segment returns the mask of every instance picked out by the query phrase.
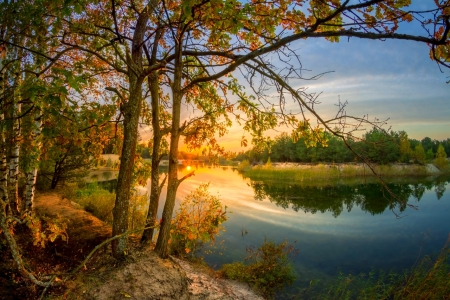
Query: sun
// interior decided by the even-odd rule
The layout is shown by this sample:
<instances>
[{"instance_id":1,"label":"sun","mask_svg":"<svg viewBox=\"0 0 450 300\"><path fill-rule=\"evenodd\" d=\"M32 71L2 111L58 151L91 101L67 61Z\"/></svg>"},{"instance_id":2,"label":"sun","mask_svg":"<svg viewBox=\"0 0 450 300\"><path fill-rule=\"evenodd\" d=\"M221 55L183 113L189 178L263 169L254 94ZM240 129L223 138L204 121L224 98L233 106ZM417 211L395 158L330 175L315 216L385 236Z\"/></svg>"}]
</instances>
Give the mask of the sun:
<instances>
[{"instance_id":1,"label":"sun","mask_svg":"<svg viewBox=\"0 0 450 300\"><path fill-rule=\"evenodd\" d=\"M189 171L191 170L191 166L187 166L186 170L187 168L187 171Z\"/></svg>"}]
</instances>

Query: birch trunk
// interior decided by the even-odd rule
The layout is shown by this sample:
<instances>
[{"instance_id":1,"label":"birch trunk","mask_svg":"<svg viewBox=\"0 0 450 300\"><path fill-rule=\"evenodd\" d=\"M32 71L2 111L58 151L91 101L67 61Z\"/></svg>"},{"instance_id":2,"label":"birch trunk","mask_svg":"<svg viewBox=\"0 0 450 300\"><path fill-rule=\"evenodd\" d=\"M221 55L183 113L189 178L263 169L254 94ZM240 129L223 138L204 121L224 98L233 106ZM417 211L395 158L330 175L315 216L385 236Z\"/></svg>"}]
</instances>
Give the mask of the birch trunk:
<instances>
[{"instance_id":1,"label":"birch trunk","mask_svg":"<svg viewBox=\"0 0 450 300\"><path fill-rule=\"evenodd\" d=\"M25 190L24 201L24 205L23 210L27 213L31 213L33 210L33 206L34 200L36 179L37 179L38 166L40 159L41 150L42 144L41 138L42 122L40 111L35 113L34 128L31 136L32 142L32 146L34 149L36 160L30 163L29 170L27 173L27 180Z\"/></svg>"},{"instance_id":2,"label":"birch trunk","mask_svg":"<svg viewBox=\"0 0 450 300\"><path fill-rule=\"evenodd\" d=\"M19 212L18 180L19 172L19 162L20 140L20 126L19 117L21 109L19 88L21 83L21 75L17 75L16 80L14 85L13 102L11 108L11 112L10 116L12 120L12 130L10 134L11 147L11 151L9 157L8 184L8 189L9 205L13 213L18 216Z\"/></svg>"}]
</instances>

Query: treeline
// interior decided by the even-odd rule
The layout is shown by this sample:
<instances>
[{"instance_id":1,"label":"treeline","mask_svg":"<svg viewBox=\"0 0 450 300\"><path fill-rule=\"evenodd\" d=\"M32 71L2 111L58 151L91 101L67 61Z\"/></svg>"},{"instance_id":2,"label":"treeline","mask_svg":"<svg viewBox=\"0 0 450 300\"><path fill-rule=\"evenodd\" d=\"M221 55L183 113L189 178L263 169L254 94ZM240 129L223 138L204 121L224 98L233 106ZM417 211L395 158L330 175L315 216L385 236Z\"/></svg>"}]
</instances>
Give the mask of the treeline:
<instances>
[{"instance_id":1,"label":"treeline","mask_svg":"<svg viewBox=\"0 0 450 300\"><path fill-rule=\"evenodd\" d=\"M344 162L357 162L362 160L355 153L371 162L380 164L397 163L416 163L423 164L434 159L436 164L445 164L448 154L450 154L450 138L440 141L426 137L422 140L410 139L405 131L394 132L394 131L386 132L375 127L363 136L361 140L347 140L348 146L339 138L329 133L324 133L327 140L325 147L319 143L313 147L309 147L305 144L304 137L294 141L288 134L284 133L274 138L271 144L264 149L254 148L248 151L238 153L233 160L241 161L246 160L253 162L266 162L270 159L273 162L302 162L306 163L327 162L343 163ZM349 145L354 151L350 150Z\"/></svg>"}]
</instances>

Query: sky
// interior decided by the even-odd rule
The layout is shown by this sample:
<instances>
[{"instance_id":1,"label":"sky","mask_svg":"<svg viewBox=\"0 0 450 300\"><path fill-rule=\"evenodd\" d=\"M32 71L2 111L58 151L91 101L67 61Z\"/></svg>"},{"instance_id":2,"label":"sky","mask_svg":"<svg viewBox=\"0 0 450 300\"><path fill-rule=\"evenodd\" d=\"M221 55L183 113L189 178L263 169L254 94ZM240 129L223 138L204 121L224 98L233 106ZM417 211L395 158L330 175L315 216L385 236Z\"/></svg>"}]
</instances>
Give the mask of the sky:
<instances>
[{"instance_id":1,"label":"sky","mask_svg":"<svg viewBox=\"0 0 450 300\"><path fill-rule=\"evenodd\" d=\"M319 99L321 103L317 108L318 112L326 118L336 115L338 101L347 102L346 114L361 117L367 114L372 122L375 118L389 121L383 128L407 132L409 137L420 140L427 136L439 140L450 138L450 84L445 83L450 80L450 70L438 66L429 56L429 49L426 44L409 41L389 40L385 41L342 38L339 43L331 43L323 39L310 39L298 41L291 45L300 56L304 77L312 76L325 72L331 72L315 81L299 81L292 84L297 88L308 87L309 92L321 93ZM229 151L249 150L251 146L241 149L240 145L242 129L234 125L225 137L220 139L222 145ZM422 27L405 26L402 32L413 34L424 34ZM291 106L293 110L299 108L295 106ZM420 5L425 2L416 2Z\"/></svg>"},{"instance_id":2,"label":"sky","mask_svg":"<svg viewBox=\"0 0 450 300\"><path fill-rule=\"evenodd\" d=\"M348 115L359 116L368 115L371 122L376 118L383 120L388 120L385 129L390 128L395 131L406 131L409 137L420 140L427 136L431 138L440 140L450 138L450 85L445 82L450 80L450 70L441 70L436 63L429 58L429 49L426 44L406 41L379 41L352 39L343 39L338 43L331 43L321 39L309 40L298 42L295 46L298 50L303 68L311 71L303 71L304 76L311 76L324 72L333 71L315 81L305 81L296 83L295 88L308 87L308 91L321 93L319 99L321 103L317 109L325 118L335 116L337 109L336 105L339 100L348 102L346 109ZM229 150L234 151L247 150L251 148L240 149L240 143L242 131L238 126L231 128L226 136L221 139L223 145Z\"/></svg>"}]
</instances>

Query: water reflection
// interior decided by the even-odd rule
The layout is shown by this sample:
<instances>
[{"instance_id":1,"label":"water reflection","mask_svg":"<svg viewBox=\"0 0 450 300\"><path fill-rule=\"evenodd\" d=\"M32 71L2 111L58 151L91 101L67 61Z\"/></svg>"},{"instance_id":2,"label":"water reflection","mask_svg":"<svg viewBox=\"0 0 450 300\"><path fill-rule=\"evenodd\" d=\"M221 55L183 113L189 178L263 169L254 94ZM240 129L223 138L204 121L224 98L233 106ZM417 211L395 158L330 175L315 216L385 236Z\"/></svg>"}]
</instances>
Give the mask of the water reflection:
<instances>
[{"instance_id":1,"label":"water reflection","mask_svg":"<svg viewBox=\"0 0 450 300\"><path fill-rule=\"evenodd\" d=\"M261 201L267 199L274 203L278 206L286 209L290 207L295 211L301 210L305 212L314 214L318 212L324 213L331 212L334 217L337 217L345 210L350 213L353 207L357 206L373 215L381 214L387 210L397 209L402 213L408 206L408 200L411 196L420 201L426 190L434 189L437 199L441 199L446 190L445 185L450 181L448 177L442 177L438 178L427 178L412 184L406 182L388 183L387 186L395 197L388 193L384 187L378 183L355 184L347 185L343 183L332 185L305 185L272 181L268 182L256 181L251 181L250 186L254 189L255 199Z\"/></svg>"},{"instance_id":2,"label":"water reflection","mask_svg":"<svg viewBox=\"0 0 450 300\"><path fill-rule=\"evenodd\" d=\"M177 192L177 205L189 193L203 183L210 182L210 192L214 195L219 195L223 204L228 206L229 218L224 224L226 231L217 238L217 245L221 246L211 254L205 256L205 261L211 266L219 268L223 263L244 260L247 246L259 246L266 238L279 242L287 238L290 242L297 241L297 246L300 251L294 262L294 267L299 276L297 287L307 287L311 280L333 277L340 271L354 274L370 272L372 268L377 269L400 271L411 266L423 255L432 255L438 253L444 244L450 231L450 192L446 188L450 182L450 177L430 178L405 178L387 182L390 188L404 204L400 208L404 217L398 220L389 210L396 204L375 180L358 179L332 182L319 182L307 185L296 182L253 181L249 178L243 178L234 168L192 167L195 171L195 175L182 182ZM166 195L166 188L162 190L158 214L161 215ZM418 210L407 209L406 200L409 205L419 206ZM179 178L190 171L180 168ZM141 192L148 192L150 188L150 180L147 185ZM162 173L167 172L167 168L161 168ZM115 185L112 180L108 188Z\"/></svg>"}]
</instances>

